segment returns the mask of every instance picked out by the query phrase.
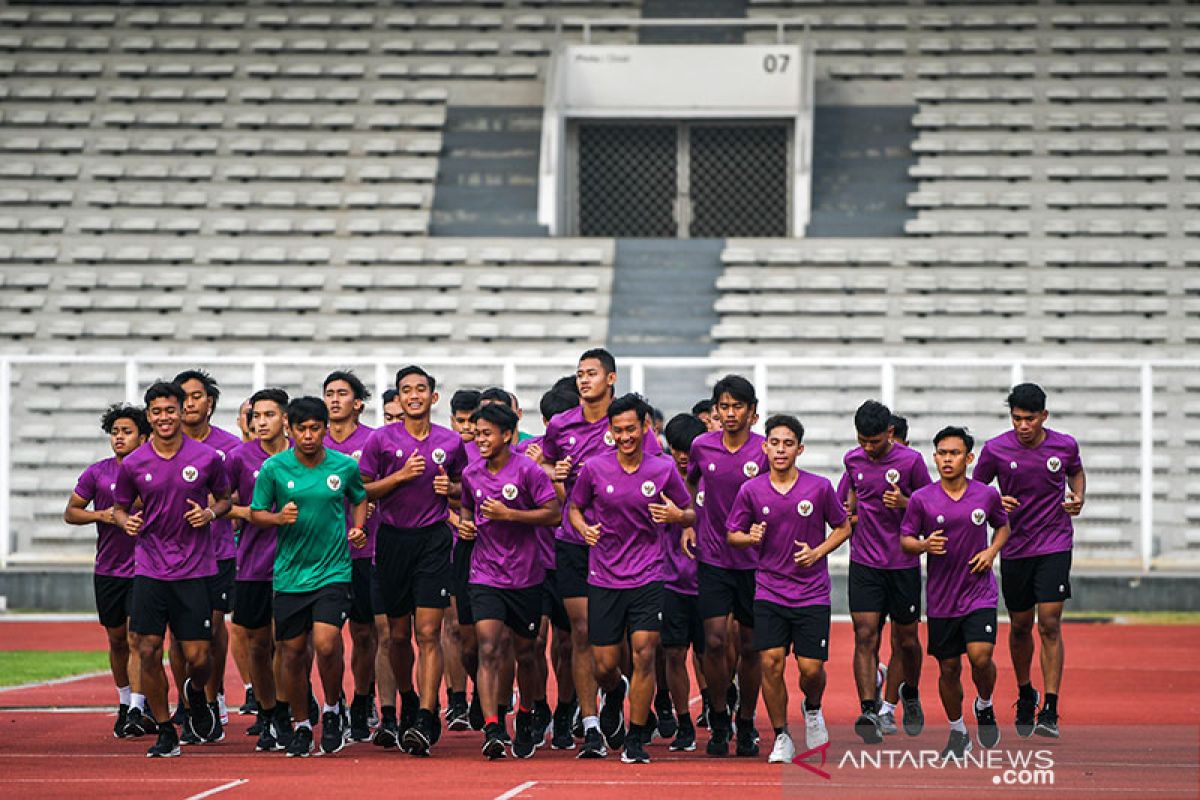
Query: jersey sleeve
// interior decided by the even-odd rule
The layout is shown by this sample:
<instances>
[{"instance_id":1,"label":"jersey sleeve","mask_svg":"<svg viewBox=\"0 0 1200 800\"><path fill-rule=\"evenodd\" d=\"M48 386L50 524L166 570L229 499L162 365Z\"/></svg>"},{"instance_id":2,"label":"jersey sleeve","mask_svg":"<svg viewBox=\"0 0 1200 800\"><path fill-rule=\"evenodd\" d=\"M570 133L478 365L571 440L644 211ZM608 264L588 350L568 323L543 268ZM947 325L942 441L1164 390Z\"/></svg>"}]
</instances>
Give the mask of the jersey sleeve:
<instances>
[{"instance_id":1,"label":"jersey sleeve","mask_svg":"<svg viewBox=\"0 0 1200 800\"><path fill-rule=\"evenodd\" d=\"M836 495L839 502L843 504L848 501L850 492L852 485L849 472L847 471L842 473L836 489Z\"/></svg>"},{"instance_id":2,"label":"jersey sleeve","mask_svg":"<svg viewBox=\"0 0 1200 800\"><path fill-rule=\"evenodd\" d=\"M367 499L367 496L361 474L358 469L357 464L350 458L350 463L346 465L344 470L345 476L344 480L346 497L351 503L356 505Z\"/></svg>"},{"instance_id":3,"label":"jersey sleeve","mask_svg":"<svg viewBox=\"0 0 1200 800\"><path fill-rule=\"evenodd\" d=\"M212 456L207 485L210 494L217 497L231 494L230 473L224 459L214 450Z\"/></svg>"},{"instance_id":4,"label":"jersey sleeve","mask_svg":"<svg viewBox=\"0 0 1200 800\"><path fill-rule=\"evenodd\" d=\"M450 479L454 481L461 481L463 472L467 465L468 461L466 449L460 438L451 449L446 462L446 472Z\"/></svg>"},{"instance_id":5,"label":"jersey sleeve","mask_svg":"<svg viewBox=\"0 0 1200 800\"><path fill-rule=\"evenodd\" d=\"M123 463L118 470L114 495L114 503L128 509L132 509L134 503L139 495L135 480L129 469L128 465Z\"/></svg>"},{"instance_id":6,"label":"jersey sleeve","mask_svg":"<svg viewBox=\"0 0 1200 800\"><path fill-rule=\"evenodd\" d=\"M971 478L984 484L990 484L997 476L997 460L993 454L992 449L985 443L976 462Z\"/></svg>"},{"instance_id":7,"label":"jersey sleeve","mask_svg":"<svg viewBox=\"0 0 1200 800\"><path fill-rule=\"evenodd\" d=\"M993 489L989 493L988 523L994 530L1009 524L1008 514L1004 509L999 492Z\"/></svg>"},{"instance_id":8,"label":"jersey sleeve","mask_svg":"<svg viewBox=\"0 0 1200 800\"><path fill-rule=\"evenodd\" d=\"M1072 437L1067 437L1069 444L1069 452L1064 462L1064 470L1068 476L1074 476L1084 469L1083 468L1078 441Z\"/></svg>"},{"instance_id":9,"label":"jersey sleeve","mask_svg":"<svg viewBox=\"0 0 1200 800\"><path fill-rule=\"evenodd\" d=\"M539 507L544 506L556 498L556 493L552 482L544 470L535 463L524 471L526 488L534 503Z\"/></svg>"},{"instance_id":10,"label":"jersey sleeve","mask_svg":"<svg viewBox=\"0 0 1200 800\"><path fill-rule=\"evenodd\" d=\"M673 465L669 471L667 479L664 485L663 493L679 508L686 508L691 502L691 496L683 480Z\"/></svg>"},{"instance_id":11,"label":"jersey sleeve","mask_svg":"<svg viewBox=\"0 0 1200 800\"><path fill-rule=\"evenodd\" d=\"M372 432L365 443L358 464L358 468L363 480L367 482L372 482L380 478L379 470L381 466L380 457L384 428L379 428Z\"/></svg>"},{"instance_id":12,"label":"jersey sleeve","mask_svg":"<svg viewBox=\"0 0 1200 800\"><path fill-rule=\"evenodd\" d=\"M901 535L919 538L924 534L924 514L923 503L919 495L913 495L908 504L901 525Z\"/></svg>"},{"instance_id":13,"label":"jersey sleeve","mask_svg":"<svg viewBox=\"0 0 1200 800\"><path fill-rule=\"evenodd\" d=\"M461 479L461 496L460 500L461 516L474 521L475 501L474 490L471 484L471 479L468 473L464 472Z\"/></svg>"},{"instance_id":14,"label":"jersey sleeve","mask_svg":"<svg viewBox=\"0 0 1200 800\"><path fill-rule=\"evenodd\" d=\"M268 511L274 508L276 504L275 469L271 459L269 459L261 466L258 478L255 482L253 497L250 503L251 510Z\"/></svg>"},{"instance_id":15,"label":"jersey sleeve","mask_svg":"<svg viewBox=\"0 0 1200 800\"><path fill-rule=\"evenodd\" d=\"M644 450L646 454L653 455L658 455L663 453L662 444L654 430L651 428L646 431L644 442Z\"/></svg>"},{"instance_id":16,"label":"jersey sleeve","mask_svg":"<svg viewBox=\"0 0 1200 800\"><path fill-rule=\"evenodd\" d=\"M750 481L742 484L730 507L729 513L725 525L725 532L732 531L747 532L754 522L754 506L749 489Z\"/></svg>"},{"instance_id":17,"label":"jersey sleeve","mask_svg":"<svg viewBox=\"0 0 1200 800\"><path fill-rule=\"evenodd\" d=\"M831 482L823 479L822 486L822 497L824 508L824 518L826 523L833 529L847 522L848 516Z\"/></svg>"},{"instance_id":18,"label":"jersey sleeve","mask_svg":"<svg viewBox=\"0 0 1200 800\"><path fill-rule=\"evenodd\" d=\"M96 469L90 466L80 475L74 488L74 494L87 501L92 501L96 495Z\"/></svg>"},{"instance_id":19,"label":"jersey sleeve","mask_svg":"<svg viewBox=\"0 0 1200 800\"><path fill-rule=\"evenodd\" d=\"M563 455L559 443L559 426L553 417L547 425L545 434L541 443L543 457L544 461L552 464L562 459Z\"/></svg>"},{"instance_id":20,"label":"jersey sleeve","mask_svg":"<svg viewBox=\"0 0 1200 800\"><path fill-rule=\"evenodd\" d=\"M698 437L689 449L688 467L686 475L686 479L688 483L698 486L702 475L700 461L698 457L699 452L696 444Z\"/></svg>"}]
</instances>

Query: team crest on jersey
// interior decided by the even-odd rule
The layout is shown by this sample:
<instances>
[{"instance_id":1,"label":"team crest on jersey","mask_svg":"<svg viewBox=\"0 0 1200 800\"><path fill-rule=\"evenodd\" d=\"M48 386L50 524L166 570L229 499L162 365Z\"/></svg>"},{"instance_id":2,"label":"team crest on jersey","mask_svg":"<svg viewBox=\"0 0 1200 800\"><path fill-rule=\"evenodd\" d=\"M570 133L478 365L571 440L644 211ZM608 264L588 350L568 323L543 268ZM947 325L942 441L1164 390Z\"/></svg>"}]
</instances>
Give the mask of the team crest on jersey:
<instances>
[{"instance_id":1,"label":"team crest on jersey","mask_svg":"<svg viewBox=\"0 0 1200 800\"><path fill-rule=\"evenodd\" d=\"M396 449L394 453L396 459L400 459L404 457L404 453L402 449Z\"/></svg>"},{"instance_id":2,"label":"team crest on jersey","mask_svg":"<svg viewBox=\"0 0 1200 800\"><path fill-rule=\"evenodd\" d=\"M651 481L645 481L641 486L641 492L646 498L653 497L656 491L655 484Z\"/></svg>"},{"instance_id":3,"label":"team crest on jersey","mask_svg":"<svg viewBox=\"0 0 1200 800\"><path fill-rule=\"evenodd\" d=\"M615 446L615 440L611 432L612 431L606 431L604 434L603 440L606 446L611 447Z\"/></svg>"},{"instance_id":4,"label":"team crest on jersey","mask_svg":"<svg viewBox=\"0 0 1200 800\"><path fill-rule=\"evenodd\" d=\"M352 458L356 461L360 461L362 454L362 450L360 449L354 451L350 454Z\"/></svg>"},{"instance_id":5,"label":"team crest on jersey","mask_svg":"<svg viewBox=\"0 0 1200 800\"><path fill-rule=\"evenodd\" d=\"M752 478L758 475L759 469L758 464L752 461L750 462L746 462L743 466L743 474L748 478Z\"/></svg>"},{"instance_id":6,"label":"team crest on jersey","mask_svg":"<svg viewBox=\"0 0 1200 800\"><path fill-rule=\"evenodd\" d=\"M1061 460L1057 457L1050 457L1046 463L1047 469L1052 473L1058 473L1062 466Z\"/></svg>"},{"instance_id":7,"label":"team crest on jersey","mask_svg":"<svg viewBox=\"0 0 1200 800\"><path fill-rule=\"evenodd\" d=\"M974 525L982 525L986 519L986 514L984 510L980 508L975 508L971 514L971 519Z\"/></svg>"},{"instance_id":8,"label":"team crest on jersey","mask_svg":"<svg viewBox=\"0 0 1200 800\"><path fill-rule=\"evenodd\" d=\"M811 501L807 500L801 500L797 506L797 510L800 516L804 517L808 517L812 515L814 507Z\"/></svg>"},{"instance_id":9,"label":"team crest on jersey","mask_svg":"<svg viewBox=\"0 0 1200 800\"><path fill-rule=\"evenodd\" d=\"M696 505L703 508L705 496L705 491L699 491L696 495Z\"/></svg>"},{"instance_id":10,"label":"team crest on jersey","mask_svg":"<svg viewBox=\"0 0 1200 800\"><path fill-rule=\"evenodd\" d=\"M183 480L190 483L196 481L198 477L198 469L192 465L186 465L181 472L181 476Z\"/></svg>"},{"instance_id":11,"label":"team crest on jersey","mask_svg":"<svg viewBox=\"0 0 1200 800\"><path fill-rule=\"evenodd\" d=\"M341 477L335 474L330 474L327 478L326 482L329 489L336 492L341 488Z\"/></svg>"},{"instance_id":12,"label":"team crest on jersey","mask_svg":"<svg viewBox=\"0 0 1200 800\"><path fill-rule=\"evenodd\" d=\"M507 500L511 501L517 498L518 492L518 487L511 483L507 483L502 488L502 496Z\"/></svg>"},{"instance_id":13,"label":"team crest on jersey","mask_svg":"<svg viewBox=\"0 0 1200 800\"><path fill-rule=\"evenodd\" d=\"M446 460L446 453L444 449L440 448L436 448L431 453L432 460L435 465L442 465Z\"/></svg>"},{"instance_id":14,"label":"team crest on jersey","mask_svg":"<svg viewBox=\"0 0 1200 800\"><path fill-rule=\"evenodd\" d=\"M898 470L894 468L887 470L885 477L888 484L898 484L900 478L900 474Z\"/></svg>"}]
</instances>

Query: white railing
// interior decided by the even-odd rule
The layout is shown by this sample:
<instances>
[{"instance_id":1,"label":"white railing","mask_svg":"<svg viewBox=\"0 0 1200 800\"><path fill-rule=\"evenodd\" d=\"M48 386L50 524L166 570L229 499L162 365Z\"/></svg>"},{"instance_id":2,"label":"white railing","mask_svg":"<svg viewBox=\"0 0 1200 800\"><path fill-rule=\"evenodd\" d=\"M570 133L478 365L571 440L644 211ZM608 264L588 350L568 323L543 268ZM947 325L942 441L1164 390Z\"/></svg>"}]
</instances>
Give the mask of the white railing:
<instances>
[{"instance_id":1,"label":"white railing","mask_svg":"<svg viewBox=\"0 0 1200 800\"><path fill-rule=\"evenodd\" d=\"M1123 401L1135 399L1139 423L1131 446L1118 450L1125 459L1136 445L1139 478L1137 534L1128 538L1143 573L1155 565L1155 524L1187 530L1188 523L1181 502L1156 517L1155 442L1156 380L1162 375L1197 371L1200 360L1042 359L891 358L715 357L637 357L619 358L620 389L644 392L648 384L665 374L676 376L689 386L705 387L722 372L735 371L752 378L759 395L760 423L771 413L791 410L771 402L774 392L804 393L803 374L811 370L841 371L856 377L853 391L864 398L872 395L904 414L921 389L898 385L897 376L923 369L986 373L989 387L1019 383L1029 375L1047 384L1052 411L1056 399L1074 390L1088 396L1091 390L1071 385L1072 370L1091 376L1110 376ZM279 370L321 370L354 368L373 385L377 399L390 384L397 367L415 361L437 373L466 371L477 380L459 382L474 385L497 383L524 394L527 408L537 409L531 391L546 388L528 375L528 370L553 368L566 375L575 367L577 352L551 357L516 357L487 359L476 356L392 356L385 360L320 356L297 361L294 356L147 356L139 359L119 356L0 355L0 568L7 567L14 553L11 465L14 440L14 369L68 367L60 390L71 394L69 371L83 367L113 367L114 387L129 402L138 404L145 385L158 376L201 364L228 382L230 370L241 367L250 378L238 387L256 389L269 385ZM992 436L1006 425L1000 395L996 399L996 408L984 413L997 429L978 433ZM838 425L845 424L846 442L853 445L852 416L856 401L837 411ZM1191 474L1179 458L1166 478L1195 483L1200 474ZM1183 416L1183 394L1166 392L1167 416ZM1102 446L1090 444L1087 429L1070 431L1081 441L1086 466L1088 454L1104 451ZM935 409L920 414L922 421L936 417L939 424L953 424L960 415ZM877 392L864 388L863 371L875 372ZM96 396L95 413L121 396ZM926 387L940 397L953 398L955 389ZM372 403L375 424L382 424L380 402ZM534 413L525 415L531 430L538 429ZM226 415L238 405L233 399L223 404ZM439 387L444 398L456 386ZM1132 401L1122 417L1130 417L1135 406ZM830 391L827 382L809 388ZM320 385L305 385L310 392L319 393ZM913 445L923 448L924 433Z\"/></svg>"}]
</instances>

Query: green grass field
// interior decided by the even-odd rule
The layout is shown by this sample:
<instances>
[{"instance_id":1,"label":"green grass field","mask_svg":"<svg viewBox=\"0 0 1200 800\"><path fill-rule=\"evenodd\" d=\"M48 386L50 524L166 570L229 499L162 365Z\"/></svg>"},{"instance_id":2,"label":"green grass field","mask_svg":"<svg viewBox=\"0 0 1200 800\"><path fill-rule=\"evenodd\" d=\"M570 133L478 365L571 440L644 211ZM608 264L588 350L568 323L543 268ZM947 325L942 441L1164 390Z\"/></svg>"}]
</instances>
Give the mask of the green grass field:
<instances>
[{"instance_id":1,"label":"green grass field","mask_svg":"<svg viewBox=\"0 0 1200 800\"><path fill-rule=\"evenodd\" d=\"M40 681L105 670L109 667L107 651L45 651L18 650L14 651L0 651L0 687Z\"/></svg>"}]
</instances>

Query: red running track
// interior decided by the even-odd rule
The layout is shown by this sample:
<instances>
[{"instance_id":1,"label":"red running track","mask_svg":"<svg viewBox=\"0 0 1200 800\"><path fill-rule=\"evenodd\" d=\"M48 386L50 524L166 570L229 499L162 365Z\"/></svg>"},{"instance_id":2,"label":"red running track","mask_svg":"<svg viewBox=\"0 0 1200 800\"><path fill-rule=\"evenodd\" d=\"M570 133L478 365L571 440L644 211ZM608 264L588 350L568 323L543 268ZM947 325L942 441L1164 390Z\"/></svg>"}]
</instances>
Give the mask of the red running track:
<instances>
[{"instance_id":1,"label":"red running track","mask_svg":"<svg viewBox=\"0 0 1200 800\"><path fill-rule=\"evenodd\" d=\"M759 759L709 759L701 753L708 734L700 732L700 753L671 755L660 740L651 745L652 765L624 766L614 754L604 761L580 762L572 754L541 749L531 761L485 762L479 754L479 733L447 733L428 760L360 744L333 755L300 760L253 752L246 717L235 717L223 743L186 749L182 758L153 762L143 757L148 741L114 741L110 708L63 714L41 709L57 706L98 706L115 701L111 680L105 676L52 685L0 691L0 797L128 797L131 782L160 798L188 798L220 788L217 797L289 795L362 798L387 792L406 797L494 798L550 798L588 796L591 800L623 800L636 792L675 797L684 796L793 797L952 798L981 794L1003 797L1200 797L1200 696L1193 659L1200 650L1200 626L1134 626L1074 624L1066 626L1067 669L1061 706L1064 738L1018 740L1011 726L1015 687L1008 659L1005 625L997 649L999 680L995 699L1004 736L998 748L962 767L930 767L927 753L943 747L948 727L936 696L936 663L926 659L922 694L928 725L920 738L890 737L882 746L864 747L849 728L858 708L850 670L852 631L847 623L834 623L825 711L832 739L823 769L815 756L807 761L826 775L796 765L766 765L771 739L764 708L758 710L764 753ZM103 646L103 634L94 623L0 622L0 647L7 649L93 649ZM800 745L804 737L794 670L789 673L791 727ZM231 669L226 685L240 685Z\"/></svg>"}]
</instances>

